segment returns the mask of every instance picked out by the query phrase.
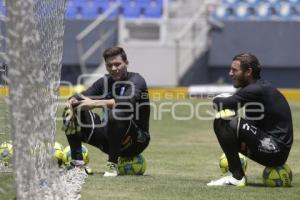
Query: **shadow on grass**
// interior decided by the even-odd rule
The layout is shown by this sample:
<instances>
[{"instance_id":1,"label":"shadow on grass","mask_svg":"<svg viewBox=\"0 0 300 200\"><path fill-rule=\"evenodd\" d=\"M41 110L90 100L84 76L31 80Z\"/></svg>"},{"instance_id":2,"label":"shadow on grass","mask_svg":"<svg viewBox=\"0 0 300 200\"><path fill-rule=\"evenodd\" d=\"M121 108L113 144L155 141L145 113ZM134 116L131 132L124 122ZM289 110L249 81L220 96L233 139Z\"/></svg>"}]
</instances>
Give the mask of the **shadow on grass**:
<instances>
[{"instance_id":1,"label":"shadow on grass","mask_svg":"<svg viewBox=\"0 0 300 200\"><path fill-rule=\"evenodd\" d=\"M119 175L116 177L152 177L152 176L148 174L143 174L145 175ZM93 174L88 175L91 176L96 175L99 176L103 176L105 172L93 172Z\"/></svg>"},{"instance_id":2,"label":"shadow on grass","mask_svg":"<svg viewBox=\"0 0 300 200\"><path fill-rule=\"evenodd\" d=\"M267 187L262 183L247 183L247 186L254 187Z\"/></svg>"}]
</instances>

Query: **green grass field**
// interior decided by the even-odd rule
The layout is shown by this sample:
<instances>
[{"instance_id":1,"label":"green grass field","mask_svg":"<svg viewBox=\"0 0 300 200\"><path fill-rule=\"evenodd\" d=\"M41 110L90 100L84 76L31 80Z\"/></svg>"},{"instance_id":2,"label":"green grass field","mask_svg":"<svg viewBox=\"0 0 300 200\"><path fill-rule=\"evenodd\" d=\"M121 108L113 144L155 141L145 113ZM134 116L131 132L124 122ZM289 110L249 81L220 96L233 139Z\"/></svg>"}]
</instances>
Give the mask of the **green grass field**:
<instances>
[{"instance_id":1,"label":"green grass field","mask_svg":"<svg viewBox=\"0 0 300 200\"><path fill-rule=\"evenodd\" d=\"M151 141L150 145L143 154L147 161L147 168L145 176L125 176L113 178L106 178L102 177L107 156L92 146L86 145L89 149L91 158L90 167L94 170L95 174L87 178L81 193L84 200L96 200L100 199L104 200L108 199L115 200L119 199L126 200L166 199L175 200L201 199L205 200L214 199L227 199L234 200L247 199L252 200L262 199L266 200L287 199L300 199L300 158L299 154L300 150L300 102L290 102L293 114L294 126L294 144L289 157L288 164L291 168L293 172L293 187L289 188L267 188L262 185L262 172L264 167L248 160L248 167L247 172L248 182L248 186L243 188L231 187L207 187L206 183L212 179L217 178L222 175L218 165L219 158L222 153L212 129L212 120L199 120L195 118L185 121L174 120L170 113L163 113L161 116L162 120L157 120L157 114L152 111L151 124ZM1 174L0 177L0 199L12 199L15 197L14 184L12 174ZM57 140L66 146L66 140L64 135L60 130L61 122L58 122ZM178 107L175 112L176 116L188 116L188 111L187 107ZM201 116L205 116L205 108L198 109ZM187 100L195 105L200 101L198 100ZM166 102L155 102L158 105Z\"/></svg>"}]
</instances>

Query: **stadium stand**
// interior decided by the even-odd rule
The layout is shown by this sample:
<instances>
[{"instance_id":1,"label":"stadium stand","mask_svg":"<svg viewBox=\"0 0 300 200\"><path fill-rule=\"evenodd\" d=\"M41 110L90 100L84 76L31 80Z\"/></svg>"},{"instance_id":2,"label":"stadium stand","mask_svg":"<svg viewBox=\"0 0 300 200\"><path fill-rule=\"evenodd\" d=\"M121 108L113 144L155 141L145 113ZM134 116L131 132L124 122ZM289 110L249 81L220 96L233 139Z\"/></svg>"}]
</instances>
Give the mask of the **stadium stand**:
<instances>
[{"instance_id":1,"label":"stadium stand","mask_svg":"<svg viewBox=\"0 0 300 200\"><path fill-rule=\"evenodd\" d=\"M67 0L67 9L66 14L67 18L72 19L87 19L96 18L100 14L106 11L113 3L117 2L121 2L121 7L118 13L116 12L112 15L115 16L121 14L126 18L138 18L142 17L149 18L159 18L162 16L163 2L162 0Z\"/></svg>"},{"instance_id":2,"label":"stadium stand","mask_svg":"<svg viewBox=\"0 0 300 200\"><path fill-rule=\"evenodd\" d=\"M256 0L222 0L211 13L211 16L216 19L224 21L229 20L258 20L256 21L272 20L287 21L300 20L300 0L262 0L260 1Z\"/></svg>"}]
</instances>

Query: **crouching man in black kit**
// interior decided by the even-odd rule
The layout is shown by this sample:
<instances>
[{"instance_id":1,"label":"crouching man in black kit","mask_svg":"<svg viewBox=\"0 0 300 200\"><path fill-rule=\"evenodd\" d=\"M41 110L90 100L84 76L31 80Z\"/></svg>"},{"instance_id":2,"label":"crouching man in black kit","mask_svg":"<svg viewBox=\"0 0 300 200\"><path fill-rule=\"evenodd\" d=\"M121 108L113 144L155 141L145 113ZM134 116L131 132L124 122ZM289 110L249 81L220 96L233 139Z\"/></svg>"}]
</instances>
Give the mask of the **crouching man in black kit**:
<instances>
[{"instance_id":1,"label":"crouching man in black kit","mask_svg":"<svg viewBox=\"0 0 300 200\"><path fill-rule=\"evenodd\" d=\"M238 153L240 152L260 164L266 166L276 166L283 165L287 160L293 141L293 128L290 108L285 98L276 88L272 87L270 83L260 78L260 72L261 68L258 60L254 55L247 53L243 53L234 57L229 74L232 79L234 87L239 88L237 92L231 96L227 97L218 96L213 99L214 106L219 112L214 122L214 130L220 145L227 158L229 166L229 174L222 178L209 182L207 186L224 186L228 185L241 186L246 186L246 178L242 168ZM246 116L243 118L230 115L242 107L244 107Z\"/></svg>"},{"instance_id":2,"label":"crouching man in black kit","mask_svg":"<svg viewBox=\"0 0 300 200\"><path fill-rule=\"evenodd\" d=\"M119 47L112 47L104 51L103 56L108 74L100 78L90 87L85 91L69 98L67 107L63 115L65 131L71 150L71 165L75 167L82 167L84 163L81 150L81 143L84 142L95 146L108 155L108 160L104 176L118 176L118 170L117 162L119 156L129 157L139 155L148 145L150 140L149 129L149 121L150 109L147 84L144 79L140 74L127 71L128 60L125 51ZM91 111L95 108L104 108L105 112L104 117L100 117L97 113Z\"/></svg>"}]
</instances>

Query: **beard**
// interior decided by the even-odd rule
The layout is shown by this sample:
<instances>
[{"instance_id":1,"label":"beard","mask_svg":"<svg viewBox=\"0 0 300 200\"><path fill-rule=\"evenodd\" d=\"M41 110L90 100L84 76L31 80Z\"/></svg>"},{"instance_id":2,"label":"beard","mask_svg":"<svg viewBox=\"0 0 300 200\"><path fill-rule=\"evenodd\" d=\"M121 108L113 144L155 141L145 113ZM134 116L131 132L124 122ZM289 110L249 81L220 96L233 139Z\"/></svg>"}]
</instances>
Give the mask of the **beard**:
<instances>
[{"instance_id":1,"label":"beard","mask_svg":"<svg viewBox=\"0 0 300 200\"><path fill-rule=\"evenodd\" d=\"M236 88L242 88L248 85L249 83L249 82L245 77L243 73L241 76L236 78L235 83L232 85Z\"/></svg>"}]
</instances>

